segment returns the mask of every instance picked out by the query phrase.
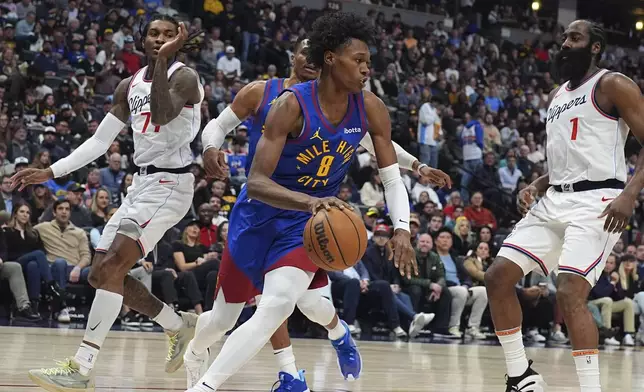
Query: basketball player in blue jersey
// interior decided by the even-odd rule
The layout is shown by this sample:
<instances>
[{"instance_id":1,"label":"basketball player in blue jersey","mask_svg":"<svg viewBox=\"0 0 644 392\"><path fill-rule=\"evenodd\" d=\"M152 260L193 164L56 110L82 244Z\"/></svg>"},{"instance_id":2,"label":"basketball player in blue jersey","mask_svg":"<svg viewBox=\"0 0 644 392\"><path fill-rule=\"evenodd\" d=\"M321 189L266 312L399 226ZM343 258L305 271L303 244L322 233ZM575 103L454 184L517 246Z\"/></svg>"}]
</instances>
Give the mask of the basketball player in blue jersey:
<instances>
[{"instance_id":1,"label":"basketball player in blue jersey","mask_svg":"<svg viewBox=\"0 0 644 392\"><path fill-rule=\"evenodd\" d=\"M297 305L309 319L326 326L340 357L359 374L361 363L346 324L336 321L335 310L330 302L322 302L319 295L307 292L318 270L307 257L302 244L303 229L312 212L325 208L352 209L348 205L334 197L346 174L355 150L366 133L368 123L395 230L391 243L395 264L409 277L415 268L415 261L410 241L408 196L400 175L395 151L391 141L391 127L387 109L382 102L371 93L361 93L369 73L369 50L367 44L373 36L371 27L365 19L351 14L335 13L323 16L314 23L309 56L310 62L322 70L318 80L292 86L276 100L267 118L264 132L256 148L248 182L231 214L228 248L223 257L230 260L230 271L225 271L223 261L220 276L223 302L230 302L226 294L229 280L249 291L264 289L256 313L230 336L207 373L189 392L214 392L260 350ZM290 374L282 374L279 391L302 391ZM218 314L217 300L212 313Z\"/></svg>"},{"instance_id":2,"label":"basketball player in blue jersey","mask_svg":"<svg viewBox=\"0 0 644 392\"><path fill-rule=\"evenodd\" d=\"M202 138L204 149L204 163L208 175L215 177L226 177L225 166L221 164L219 150L226 136L245 119L252 116L254 118L253 125L249 132L249 153L246 170L248 174L257 143L263 131L265 120L272 105L283 90L303 81L313 80L318 77L319 71L307 61L309 40L301 38L295 45L292 61L293 72L290 78L254 82L246 86L239 92L231 105L222 112L218 118L211 121L204 130ZM188 377L188 387L192 387L201 377L205 371L204 366L208 359L208 348L217 341L234 326L245 301L246 292L236 293L237 285L229 279L231 283L224 291L218 298L217 312L206 312L200 316L195 337L185 355L185 364ZM299 375L288 334L286 320L271 337L271 343L281 371L299 380ZM419 175L427 177L431 182L442 185L449 181L449 177L439 170L433 169L420 163L416 158L394 143L400 167L410 170L417 171ZM367 133L360 144L373 154L373 144L370 137ZM351 373L352 367L343 368L344 361L340 361L343 377L359 376ZM321 274L311 287L323 286L327 284L324 274ZM418 320L410 329L423 329L422 320ZM331 324L337 325L337 315ZM324 297L320 301L329 302ZM231 261L226 257L225 262Z\"/></svg>"}]
</instances>

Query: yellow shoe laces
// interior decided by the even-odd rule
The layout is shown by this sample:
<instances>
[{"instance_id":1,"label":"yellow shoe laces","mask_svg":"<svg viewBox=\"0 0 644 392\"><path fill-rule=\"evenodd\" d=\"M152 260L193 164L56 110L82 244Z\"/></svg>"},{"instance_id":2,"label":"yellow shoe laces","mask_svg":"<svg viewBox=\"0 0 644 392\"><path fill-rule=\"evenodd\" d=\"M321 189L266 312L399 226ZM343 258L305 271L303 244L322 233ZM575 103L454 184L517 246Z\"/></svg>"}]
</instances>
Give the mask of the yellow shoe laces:
<instances>
[{"instance_id":1,"label":"yellow shoe laces","mask_svg":"<svg viewBox=\"0 0 644 392\"><path fill-rule=\"evenodd\" d=\"M57 366L52 368L46 369L41 369L42 373L46 375L51 376L62 375L66 376L79 371L74 367L72 365L72 361L69 357L62 361L57 361L55 362Z\"/></svg>"},{"instance_id":2,"label":"yellow shoe laces","mask_svg":"<svg viewBox=\"0 0 644 392\"><path fill-rule=\"evenodd\" d=\"M178 342L178 333L177 333L173 335L169 335L169 346L168 353L166 359L166 361L171 361L176 348L176 346Z\"/></svg>"}]
</instances>

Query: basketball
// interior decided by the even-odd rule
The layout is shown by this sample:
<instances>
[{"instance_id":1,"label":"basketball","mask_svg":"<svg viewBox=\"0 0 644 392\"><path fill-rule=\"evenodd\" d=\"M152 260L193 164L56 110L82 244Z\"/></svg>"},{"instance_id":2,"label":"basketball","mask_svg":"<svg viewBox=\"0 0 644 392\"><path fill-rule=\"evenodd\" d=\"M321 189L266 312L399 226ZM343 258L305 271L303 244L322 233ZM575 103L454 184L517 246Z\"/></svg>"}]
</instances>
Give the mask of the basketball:
<instances>
[{"instance_id":1,"label":"basketball","mask_svg":"<svg viewBox=\"0 0 644 392\"><path fill-rule=\"evenodd\" d=\"M320 268L329 271L342 271L355 265L362 258L367 246L367 235L366 228L361 218L353 210L333 208L328 211L323 209L319 211L308 220L304 232L304 245L309 258Z\"/></svg>"}]
</instances>

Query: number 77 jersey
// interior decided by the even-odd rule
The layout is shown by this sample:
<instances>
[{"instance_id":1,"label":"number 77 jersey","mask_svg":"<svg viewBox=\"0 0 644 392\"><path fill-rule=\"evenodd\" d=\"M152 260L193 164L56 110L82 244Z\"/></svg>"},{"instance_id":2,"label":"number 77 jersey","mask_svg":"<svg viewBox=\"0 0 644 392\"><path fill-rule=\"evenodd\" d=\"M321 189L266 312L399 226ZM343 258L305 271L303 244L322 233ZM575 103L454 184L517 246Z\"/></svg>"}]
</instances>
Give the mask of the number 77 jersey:
<instances>
[{"instance_id":1,"label":"number 77 jersey","mask_svg":"<svg viewBox=\"0 0 644 392\"><path fill-rule=\"evenodd\" d=\"M200 111L201 101L197 104L184 106L178 116L165 125L161 126L152 124L150 107L151 81L145 78L147 70L147 65L135 73L130 82L127 94L128 103L131 115L131 126L133 130L134 148L134 162L138 167L142 167L151 165L162 168L177 168L184 167L192 163L192 154L190 144L199 132L201 123L201 115ZM176 70L186 66L180 62L174 62L169 66L167 74L169 81ZM200 97L204 98L204 90L199 82Z\"/></svg>"},{"instance_id":2,"label":"number 77 jersey","mask_svg":"<svg viewBox=\"0 0 644 392\"><path fill-rule=\"evenodd\" d=\"M611 71L600 69L574 89L569 88L569 82L565 82L556 92L548 108L546 124L547 138L547 157L550 184L555 185L573 184L582 181L602 181L610 179L616 179L622 182L626 182L626 167L624 153L624 147L629 128L617 112L607 114L597 105L596 96L602 76Z\"/></svg>"},{"instance_id":3,"label":"number 77 jersey","mask_svg":"<svg viewBox=\"0 0 644 392\"><path fill-rule=\"evenodd\" d=\"M317 80L298 84L286 90L292 92L298 100L304 121L304 125L297 138L288 138L273 176L273 180L289 189L319 197L334 196L344 180L356 150L366 131L366 118L362 93L352 94L348 96L347 111L343 120L336 126L325 117L320 107L317 94Z\"/></svg>"}]
</instances>

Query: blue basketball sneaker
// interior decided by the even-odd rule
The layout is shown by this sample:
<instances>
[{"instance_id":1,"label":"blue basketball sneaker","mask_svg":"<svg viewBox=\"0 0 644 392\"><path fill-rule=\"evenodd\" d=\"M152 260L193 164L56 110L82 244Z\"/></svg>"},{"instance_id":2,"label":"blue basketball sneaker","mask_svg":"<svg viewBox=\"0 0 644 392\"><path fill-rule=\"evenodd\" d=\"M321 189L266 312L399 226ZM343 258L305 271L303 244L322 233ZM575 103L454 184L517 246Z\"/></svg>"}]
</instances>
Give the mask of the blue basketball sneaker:
<instances>
[{"instance_id":1,"label":"blue basketball sneaker","mask_svg":"<svg viewBox=\"0 0 644 392\"><path fill-rule=\"evenodd\" d=\"M304 375L304 370L299 370L299 379L294 378L293 376L285 372L280 372L278 376L279 380L272 386L271 392L310 392L306 384L306 381Z\"/></svg>"},{"instance_id":2,"label":"blue basketball sneaker","mask_svg":"<svg viewBox=\"0 0 644 392\"><path fill-rule=\"evenodd\" d=\"M340 320L345 330L345 334L341 339L333 340L331 342L337 353L338 359L338 365L345 380L354 379L359 379L362 368L361 355L350 333L348 326L345 321Z\"/></svg>"}]
</instances>

